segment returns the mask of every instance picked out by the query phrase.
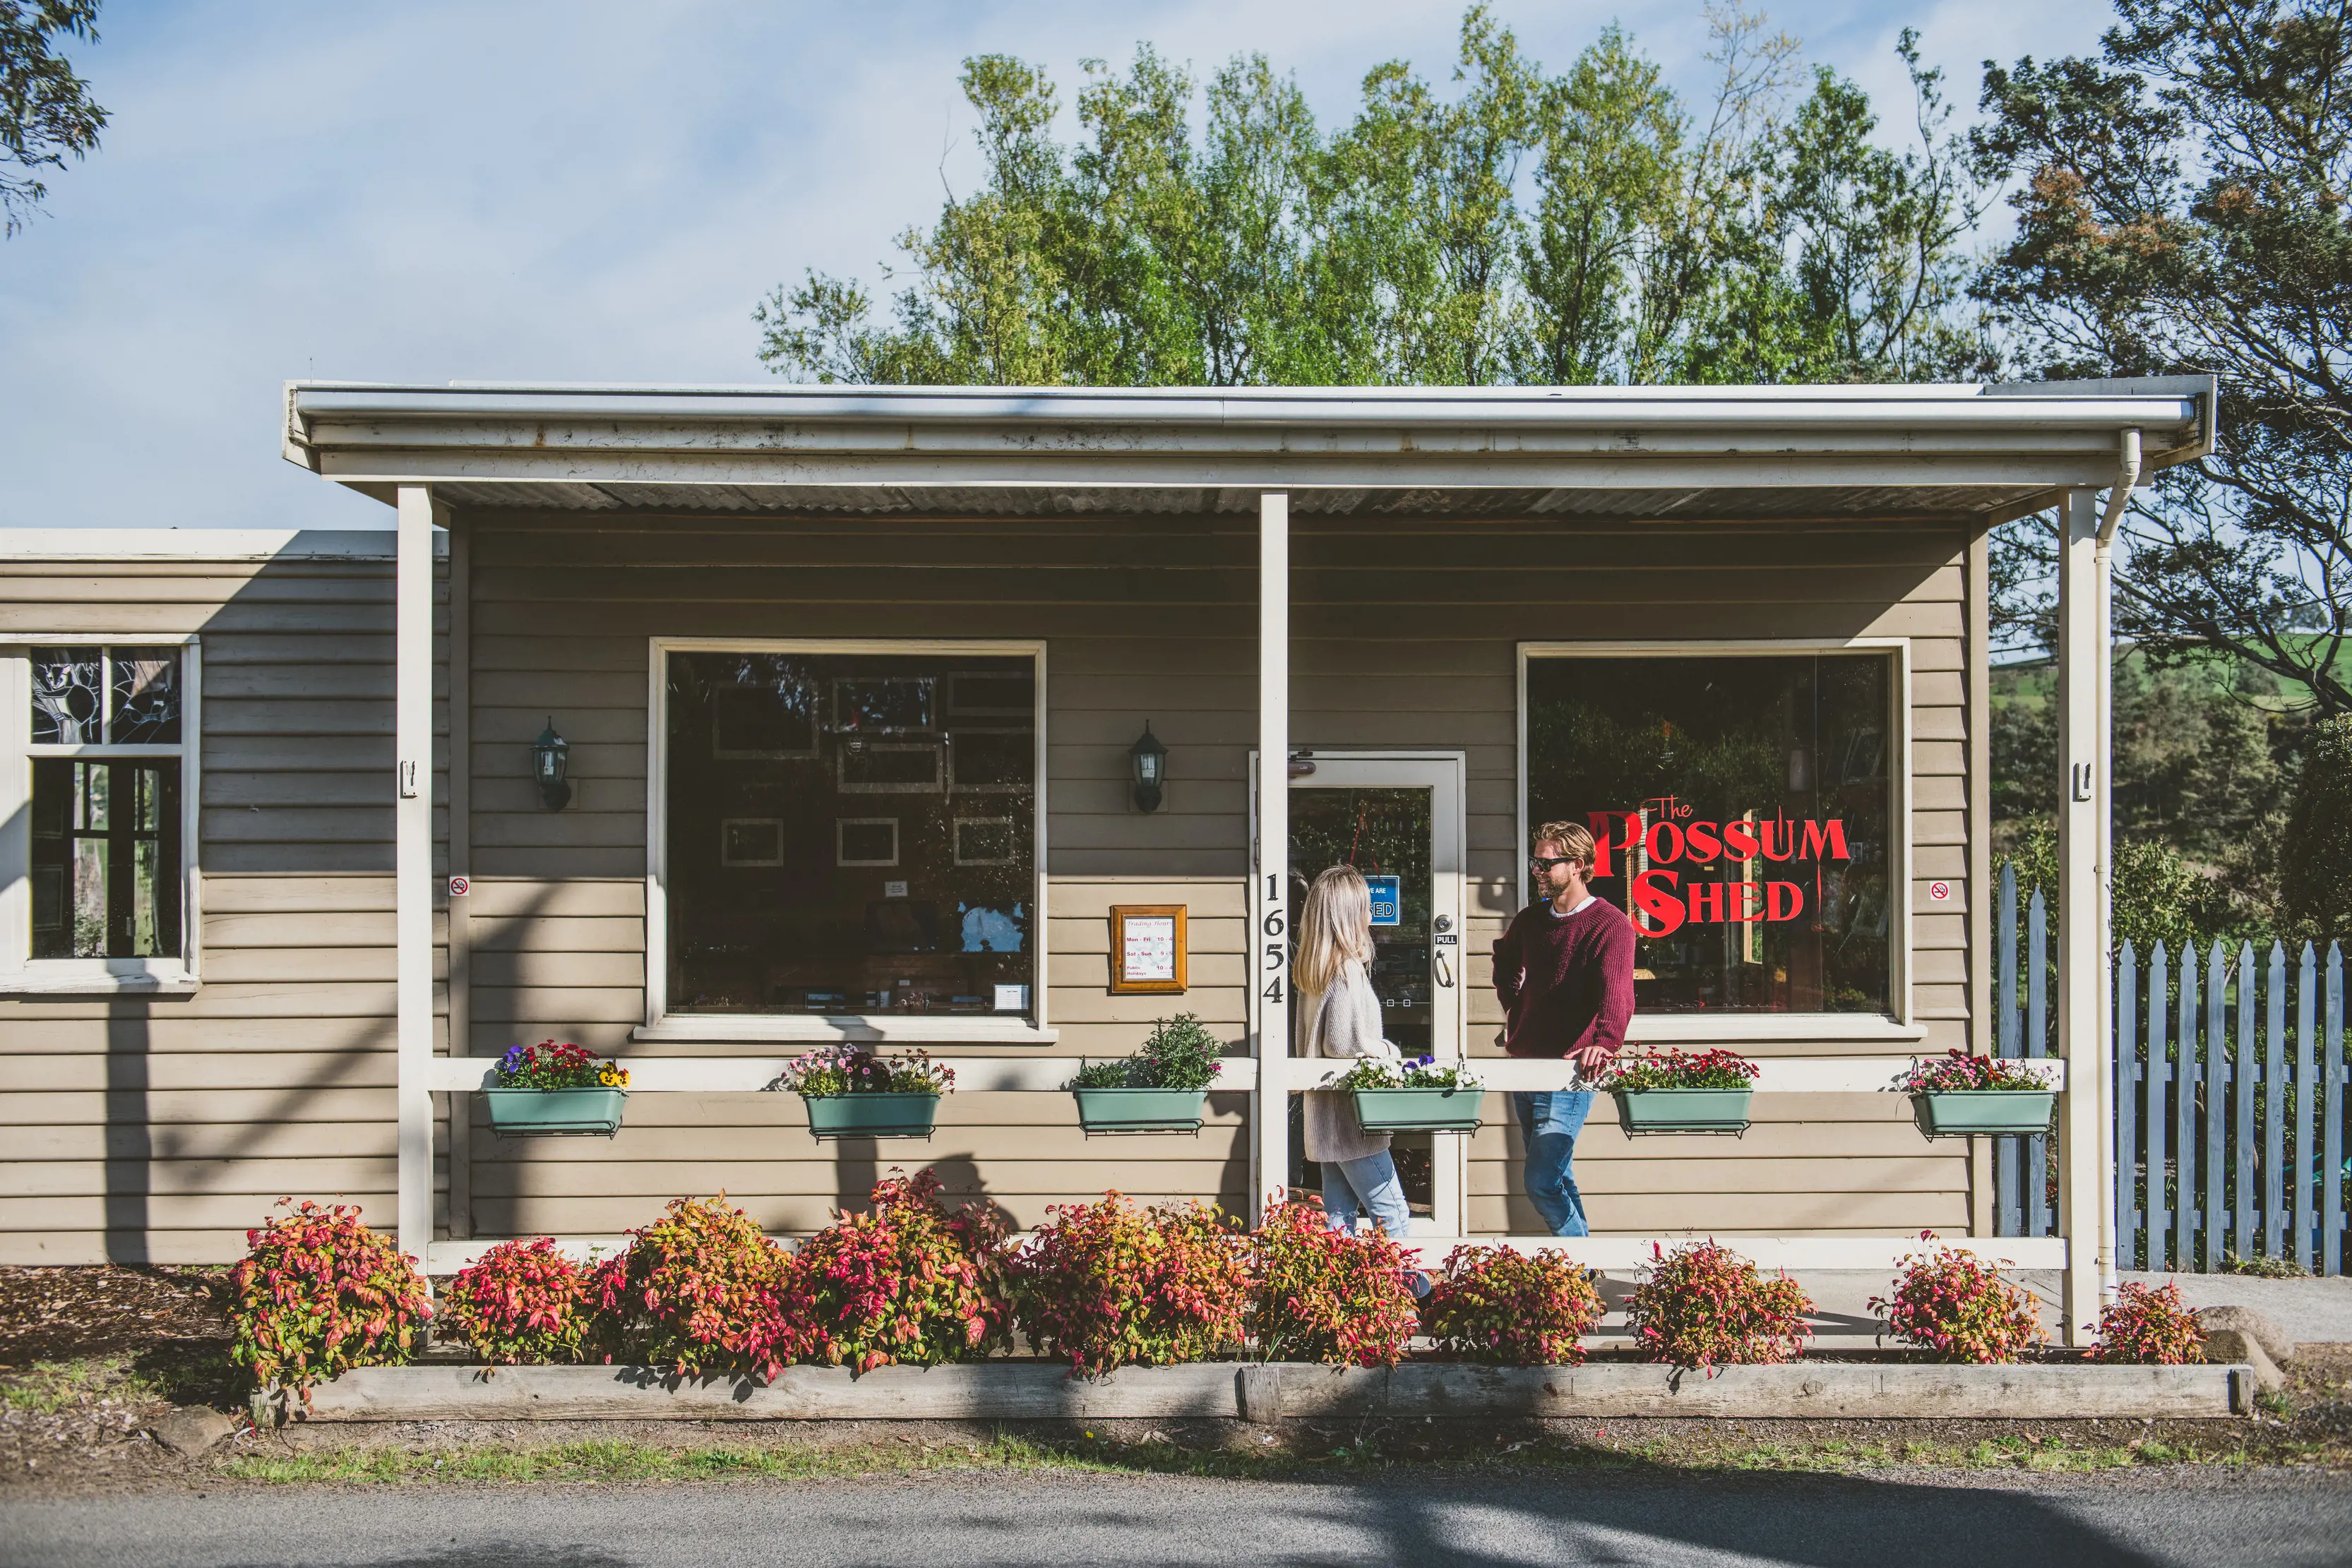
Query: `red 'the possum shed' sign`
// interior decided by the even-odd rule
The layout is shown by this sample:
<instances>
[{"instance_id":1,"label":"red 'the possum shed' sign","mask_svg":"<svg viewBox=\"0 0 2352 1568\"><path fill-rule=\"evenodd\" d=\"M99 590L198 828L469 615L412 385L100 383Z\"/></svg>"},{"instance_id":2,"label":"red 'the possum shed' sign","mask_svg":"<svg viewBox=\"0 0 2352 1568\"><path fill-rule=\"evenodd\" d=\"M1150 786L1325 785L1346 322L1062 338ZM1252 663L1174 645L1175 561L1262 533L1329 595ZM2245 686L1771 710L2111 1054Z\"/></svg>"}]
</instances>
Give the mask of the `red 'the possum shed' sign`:
<instances>
[{"instance_id":1,"label":"red 'the possum shed' sign","mask_svg":"<svg viewBox=\"0 0 2352 1568\"><path fill-rule=\"evenodd\" d=\"M1612 854L1626 854L1635 928L1643 937L1665 937L1687 922L1782 922L1795 920L1805 911L1805 889L1797 882L1766 879L1751 872L1739 880L1693 881L1685 888L1675 865L1703 868L1725 860L1760 869L1764 862L1814 862L1816 876L1823 861L1850 861L1843 820L1741 819L1720 821L1693 819L1694 808L1668 797L1643 810L1606 810L1588 813L1596 846L1595 877L1613 876ZM1633 870L1635 856L1643 869Z\"/></svg>"}]
</instances>

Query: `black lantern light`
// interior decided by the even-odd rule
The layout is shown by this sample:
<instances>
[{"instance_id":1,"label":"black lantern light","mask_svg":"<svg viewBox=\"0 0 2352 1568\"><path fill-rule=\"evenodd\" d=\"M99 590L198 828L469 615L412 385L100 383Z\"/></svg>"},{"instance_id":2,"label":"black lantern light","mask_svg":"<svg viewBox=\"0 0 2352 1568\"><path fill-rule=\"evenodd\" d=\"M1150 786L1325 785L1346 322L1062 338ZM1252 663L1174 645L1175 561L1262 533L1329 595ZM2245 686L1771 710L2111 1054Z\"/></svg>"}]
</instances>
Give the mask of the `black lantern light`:
<instances>
[{"instance_id":1,"label":"black lantern light","mask_svg":"<svg viewBox=\"0 0 2352 1568\"><path fill-rule=\"evenodd\" d=\"M566 779L568 765L568 744L553 728L551 715L547 727L532 744L533 773L544 809L559 812L568 804L572 792Z\"/></svg>"},{"instance_id":2,"label":"black lantern light","mask_svg":"<svg viewBox=\"0 0 2352 1568\"><path fill-rule=\"evenodd\" d=\"M1133 779L1132 797L1138 809L1146 813L1155 812L1162 804L1167 747L1152 734L1148 719L1144 733L1129 748Z\"/></svg>"}]
</instances>

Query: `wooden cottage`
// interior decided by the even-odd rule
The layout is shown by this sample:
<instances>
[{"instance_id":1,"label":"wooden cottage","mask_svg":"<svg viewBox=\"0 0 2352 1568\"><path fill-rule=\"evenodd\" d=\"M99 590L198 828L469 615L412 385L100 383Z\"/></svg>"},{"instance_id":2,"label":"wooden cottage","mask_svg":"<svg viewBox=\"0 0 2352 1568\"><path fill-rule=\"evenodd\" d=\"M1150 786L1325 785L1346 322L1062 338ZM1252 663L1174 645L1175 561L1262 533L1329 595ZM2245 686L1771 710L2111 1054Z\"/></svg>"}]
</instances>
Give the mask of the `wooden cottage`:
<instances>
[{"instance_id":1,"label":"wooden cottage","mask_svg":"<svg viewBox=\"0 0 2352 1568\"><path fill-rule=\"evenodd\" d=\"M1559 1063L1501 1059L1488 949L1527 893L1531 824L1591 821L1609 862L1600 887L1642 922L1637 1043L1737 1050L1763 1067L1746 1135L1630 1137L1596 1113L1577 1151L1595 1235L1563 1246L1599 1267L1633 1268L1655 1239L1711 1233L1770 1266L1882 1267L1928 1228L2027 1266L2066 1270L2070 1322L2085 1319L2113 1245L2103 1116L2105 538L2127 487L2208 447L2213 388L2192 379L2001 386L1159 390L289 385L285 455L390 507L397 526L367 535L14 529L0 541L0 1261L226 1260L278 1196L348 1197L441 1273L505 1236L606 1243L677 1195L725 1192L780 1235L811 1230L892 1166L926 1165L1027 1223L1108 1189L1251 1209L1301 1172L1286 1107L1324 1065L1290 1060L1285 930L1302 879L1343 858L1378 879L1377 984L1400 1045L1477 1061L1490 1092L1564 1082ZM1991 1051L1986 531L2039 511L2062 528L2065 816L2060 1052L2083 1058L2062 1099L2061 1236L1995 1238L1985 1140L1925 1140L1890 1081L1920 1054ZM833 1041L926 1049L958 1073L931 1139L814 1141L796 1096L763 1092L789 1057ZM1123 1055L1175 1013L1201 1019L1231 1053L1200 1133L1089 1137L1061 1089L1082 1059ZM502 1051L552 1038L625 1060L634 1078L625 1126L610 1139L491 1137L476 1092ZM1518 1129L1491 1092L1482 1131L1398 1141L1422 1233L1549 1240L1520 1190Z\"/></svg>"}]
</instances>

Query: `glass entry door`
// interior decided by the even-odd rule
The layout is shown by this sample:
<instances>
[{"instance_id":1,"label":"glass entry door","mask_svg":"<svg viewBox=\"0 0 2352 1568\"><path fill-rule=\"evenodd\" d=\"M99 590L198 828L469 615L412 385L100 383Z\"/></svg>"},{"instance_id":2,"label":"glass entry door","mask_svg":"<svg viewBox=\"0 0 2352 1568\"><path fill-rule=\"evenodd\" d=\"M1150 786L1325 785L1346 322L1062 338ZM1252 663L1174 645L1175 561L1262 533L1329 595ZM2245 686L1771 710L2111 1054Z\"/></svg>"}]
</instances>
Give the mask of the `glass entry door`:
<instances>
[{"instance_id":1,"label":"glass entry door","mask_svg":"<svg viewBox=\"0 0 2352 1568\"><path fill-rule=\"evenodd\" d=\"M1316 873L1333 864L1352 864L1364 874L1372 890L1374 956L1371 979L1381 1000L1385 1036L1406 1057L1463 1055L1462 956L1462 760L1449 754L1414 756L1317 753L1313 772L1291 779L1289 791L1290 929L1296 933L1305 894ZM1396 1135L1391 1146L1421 1234L1457 1236L1463 1227L1464 1137L1423 1134ZM1319 1193L1320 1169L1304 1157L1302 1102L1291 1095L1289 1186Z\"/></svg>"}]
</instances>

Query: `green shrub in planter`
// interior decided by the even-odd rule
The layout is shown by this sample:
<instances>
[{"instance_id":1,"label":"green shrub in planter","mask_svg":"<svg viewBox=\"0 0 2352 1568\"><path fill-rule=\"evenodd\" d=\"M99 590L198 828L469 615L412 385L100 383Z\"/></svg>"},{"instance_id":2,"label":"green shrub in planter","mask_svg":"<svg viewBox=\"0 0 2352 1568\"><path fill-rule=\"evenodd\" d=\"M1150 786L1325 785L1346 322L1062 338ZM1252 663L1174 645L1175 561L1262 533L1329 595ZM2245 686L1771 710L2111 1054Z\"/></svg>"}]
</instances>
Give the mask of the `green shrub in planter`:
<instances>
[{"instance_id":1,"label":"green shrub in planter","mask_svg":"<svg viewBox=\"0 0 2352 1568\"><path fill-rule=\"evenodd\" d=\"M1603 1086L1613 1095L1622 1129L1628 1134L1664 1133L1743 1133L1748 1124L1751 1086L1759 1071L1755 1064L1729 1051L1718 1049L1695 1055L1670 1049L1614 1064Z\"/></svg>"},{"instance_id":2,"label":"green shrub in planter","mask_svg":"<svg viewBox=\"0 0 2352 1568\"><path fill-rule=\"evenodd\" d=\"M280 1199L287 1211L247 1231L248 1254L230 1273L230 1361L247 1368L258 1385L299 1389L307 1405L310 1385L353 1367L404 1364L413 1355L418 1329L434 1316L425 1281L412 1258L362 1223L357 1207Z\"/></svg>"},{"instance_id":3,"label":"green shrub in planter","mask_svg":"<svg viewBox=\"0 0 2352 1568\"><path fill-rule=\"evenodd\" d=\"M1367 1133L1430 1132L1475 1133L1480 1124L1484 1090L1475 1073L1465 1062L1452 1061L1441 1067L1432 1055L1398 1062L1379 1059L1360 1059L1333 1087L1350 1092L1360 1126Z\"/></svg>"},{"instance_id":4,"label":"green shrub in planter","mask_svg":"<svg viewBox=\"0 0 2352 1568\"><path fill-rule=\"evenodd\" d=\"M1420 1310L1423 1331L1444 1354L1474 1362L1505 1365L1575 1365L1586 1359L1580 1337L1591 1332L1603 1314L1603 1305L1588 1270L1552 1249L1524 1254L1505 1247L1457 1246L1447 1257Z\"/></svg>"},{"instance_id":5,"label":"green shrub in planter","mask_svg":"<svg viewBox=\"0 0 2352 1568\"><path fill-rule=\"evenodd\" d=\"M1087 1132L1198 1131L1205 1115L1205 1094L1222 1070L1219 1043L1190 1013L1160 1021L1134 1057L1100 1062L1086 1061L1067 1085L1076 1099L1081 1125Z\"/></svg>"},{"instance_id":6,"label":"green shrub in planter","mask_svg":"<svg viewBox=\"0 0 2352 1568\"><path fill-rule=\"evenodd\" d=\"M564 1364L580 1361L591 1315L587 1296L590 1274L558 1249L551 1238L510 1240L488 1249L476 1263L459 1271L443 1295L446 1305L477 1354L492 1365Z\"/></svg>"},{"instance_id":7,"label":"green shrub in planter","mask_svg":"<svg viewBox=\"0 0 2352 1568\"><path fill-rule=\"evenodd\" d=\"M1767 1279L1749 1260L1709 1239L1666 1253L1654 1242L1654 1263L1627 1302L1628 1322L1645 1360L1707 1371L1718 1364L1781 1364L1798 1359L1812 1332L1806 1321L1813 1307L1805 1291L1784 1274Z\"/></svg>"},{"instance_id":8,"label":"green shrub in planter","mask_svg":"<svg viewBox=\"0 0 2352 1568\"><path fill-rule=\"evenodd\" d=\"M2053 1114L2055 1092L2039 1070L2023 1061L1971 1055L1955 1049L1944 1057L1916 1063L1897 1080L1896 1090L1911 1095L1916 1124L1925 1136L2030 1134L2047 1131Z\"/></svg>"},{"instance_id":9,"label":"green shrub in planter","mask_svg":"<svg viewBox=\"0 0 2352 1568\"><path fill-rule=\"evenodd\" d=\"M1890 1298L1872 1298L1868 1304L1885 1322L1886 1333L1935 1360L1972 1364L2007 1364L2047 1339L2030 1296L2004 1277L1998 1266L1941 1245L1931 1231L1921 1234L1929 1250L1903 1260Z\"/></svg>"},{"instance_id":10,"label":"green shrub in planter","mask_svg":"<svg viewBox=\"0 0 2352 1568\"><path fill-rule=\"evenodd\" d=\"M808 1112L811 1134L820 1140L849 1136L929 1136L934 1129L939 1098L953 1089L954 1071L919 1051L895 1056L879 1055L861 1048L833 1045L792 1060L770 1090L800 1093Z\"/></svg>"}]
</instances>

